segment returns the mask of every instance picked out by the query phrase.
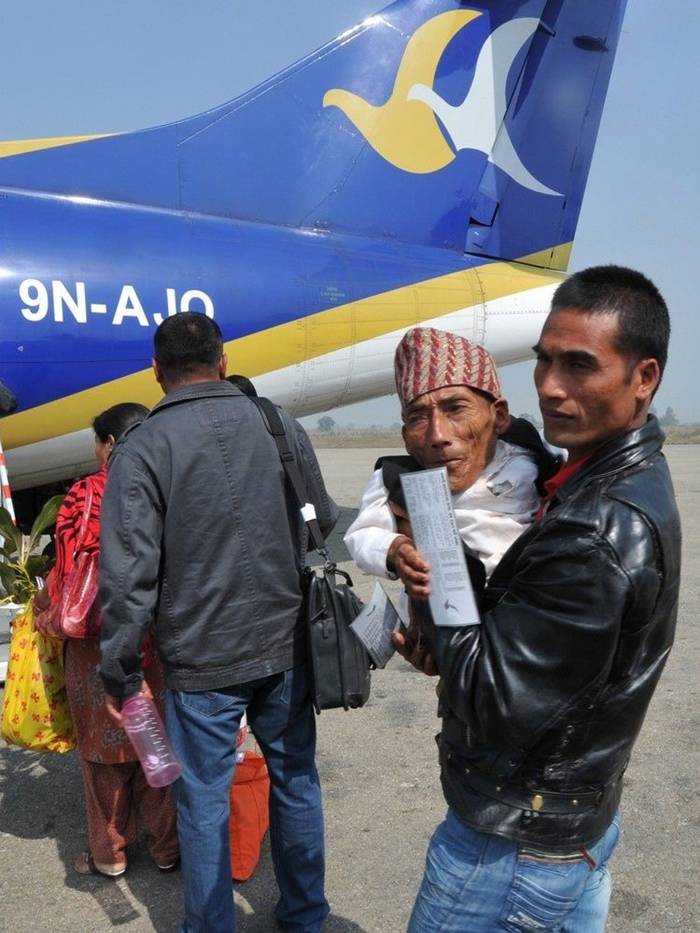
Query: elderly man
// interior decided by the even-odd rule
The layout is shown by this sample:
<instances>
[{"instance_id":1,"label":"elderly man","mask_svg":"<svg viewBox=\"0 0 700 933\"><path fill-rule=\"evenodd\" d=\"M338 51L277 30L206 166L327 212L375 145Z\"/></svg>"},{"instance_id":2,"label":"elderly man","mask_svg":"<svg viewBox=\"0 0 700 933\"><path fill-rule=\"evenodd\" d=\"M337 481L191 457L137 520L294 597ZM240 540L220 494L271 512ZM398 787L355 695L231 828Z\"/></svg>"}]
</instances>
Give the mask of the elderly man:
<instances>
[{"instance_id":1,"label":"elderly man","mask_svg":"<svg viewBox=\"0 0 700 933\"><path fill-rule=\"evenodd\" d=\"M447 469L458 528L464 544L472 579L478 591L510 545L529 526L540 503L537 482L553 473L555 460L547 453L535 429L527 422L511 418L501 388L495 363L486 349L457 335L432 328L417 327L409 331L400 342L395 355L396 386L402 406L403 438L409 456L380 458L363 496L358 515L346 534L344 543L360 568L376 575L419 580L425 565L412 544L399 478L401 472L443 466Z\"/></svg>"},{"instance_id":2,"label":"elderly man","mask_svg":"<svg viewBox=\"0 0 700 933\"><path fill-rule=\"evenodd\" d=\"M622 777L673 640L677 610L680 562L680 525L667 466L661 451L663 434L648 410L666 362L670 325L666 306L656 287L640 273L611 265L578 272L559 287L536 348L535 380L547 440L568 450L569 461L551 481L540 516L507 553L488 581L481 624L454 628L437 627L422 613L423 630L442 678L440 756L443 788L450 811L430 842L425 873L409 925L409 933L525 930L603 933L611 888L607 864L618 840ZM429 567L404 576L412 597L426 597L430 588Z\"/></svg>"}]
</instances>

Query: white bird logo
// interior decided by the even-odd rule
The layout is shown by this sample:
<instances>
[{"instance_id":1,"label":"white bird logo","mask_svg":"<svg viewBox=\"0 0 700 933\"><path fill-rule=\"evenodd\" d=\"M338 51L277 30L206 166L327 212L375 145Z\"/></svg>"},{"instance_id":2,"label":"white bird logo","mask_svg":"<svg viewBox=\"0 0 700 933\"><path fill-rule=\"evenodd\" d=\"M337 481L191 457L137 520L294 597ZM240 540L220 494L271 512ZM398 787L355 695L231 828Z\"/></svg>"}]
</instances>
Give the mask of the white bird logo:
<instances>
[{"instance_id":1,"label":"white bird logo","mask_svg":"<svg viewBox=\"0 0 700 933\"><path fill-rule=\"evenodd\" d=\"M479 150L488 154L489 161L505 172L521 185L538 193L559 196L561 194L544 185L529 172L518 155L503 122L506 110L506 82L512 63L525 42L529 40L540 24L537 18L519 18L507 22L496 28L483 45L478 57L471 86L463 102L456 107L448 103L425 84L415 84L409 89L408 100L417 100L426 104L440 120L456 151L467 149Z\"/></svg>"},{"instance_id":2,"label":"white bird logo","mask_svg":"<svg viewBox=\"0 0 700 933\"><path fill-rule=\"evenodd\" d=\"M507 78L517 54L538 28L539 20L535 18L520 18L508 21L495 29L483 44L478 56L471 85L462 103L453 107L432 89L440 59L450 41L466 26L482 15L476 10L464 9L437 15L418 28L408 42L400 63L391 94L383 104L376 105L349 91L337 88L327 90L323 100L324 107L338 107L380 155L400 170L421 174L438 171L454 160L458 151L467 149L483 151L491 162L525 188L541 194L560 196L557 192L543 184L528 171L515 150L504 121L507 106L506 91Z\"/></svg>"}]
</instances>

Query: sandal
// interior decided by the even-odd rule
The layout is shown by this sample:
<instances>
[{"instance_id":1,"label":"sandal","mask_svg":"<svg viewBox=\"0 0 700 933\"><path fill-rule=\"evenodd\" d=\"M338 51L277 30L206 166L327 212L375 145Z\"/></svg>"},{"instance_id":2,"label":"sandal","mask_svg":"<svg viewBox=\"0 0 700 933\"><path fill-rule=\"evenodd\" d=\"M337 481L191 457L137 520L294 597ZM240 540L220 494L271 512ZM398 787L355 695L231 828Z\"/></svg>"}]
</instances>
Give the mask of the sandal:
<instances>
[{"instance_id":1,"label":"sandal","mask_svg":"<svg viewBox=\"0 0 700 933\"><path fill-rule=\"evenodd\" d=\"M74 862L73 866L76 872L82 875L100 876L114 880L125 874L127 865L113 866L104 869L98 868L90 852L85 850Z\"/></svg>"}]
</instances>

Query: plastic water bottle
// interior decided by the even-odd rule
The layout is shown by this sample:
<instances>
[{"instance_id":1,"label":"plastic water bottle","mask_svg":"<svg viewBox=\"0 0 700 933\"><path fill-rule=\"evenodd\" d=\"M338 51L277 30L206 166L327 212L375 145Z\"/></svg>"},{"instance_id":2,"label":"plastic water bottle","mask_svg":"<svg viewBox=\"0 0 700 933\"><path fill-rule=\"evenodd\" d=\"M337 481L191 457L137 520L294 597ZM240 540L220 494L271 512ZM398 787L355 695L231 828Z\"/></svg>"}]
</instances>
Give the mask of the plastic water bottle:
<instances>
[{"instance_id":1,"label":"plastic water bottle","mask_svg":"<svg viewBox=\"0 0 700 933\"><path fill-rule=\"evenodd\" d=\"M175 755L158 712L153 702L142 694L137 694L127 699L122 706L122 716L123 726L141 763L148 785L155 787L163 787L175 781L181 775L181 767Z\"/></svg>"}]
</instances>

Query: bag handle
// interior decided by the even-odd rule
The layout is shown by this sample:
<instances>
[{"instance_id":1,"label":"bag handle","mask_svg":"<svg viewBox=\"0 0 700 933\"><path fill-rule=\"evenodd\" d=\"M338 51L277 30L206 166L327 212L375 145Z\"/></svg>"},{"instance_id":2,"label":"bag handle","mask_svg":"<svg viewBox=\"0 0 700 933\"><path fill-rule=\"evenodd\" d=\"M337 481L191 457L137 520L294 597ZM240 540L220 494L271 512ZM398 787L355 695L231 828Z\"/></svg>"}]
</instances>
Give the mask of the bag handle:
<instances>
[{"instance_id":1,"label":"bag handle","mask_svg":"<svg viewBox=\"0 0 700 933\"><path fill-rule=\"evenodd\" d=\"M286 477L298 503L303 518L308 528L313 547L324 559L324 569L328 572L336 572L336 566L327 547L318 522L313 504L308 502L303 480L293 452L290 447L284 425L277 408L269 398L250 395L250 400L256 405L268 431L274 439Z\"/></svg>"},{"instance_id":2,"label":"bag handle","mask_svg":"<svg viewBox=\"0 0 700 933\"><path fill-rule=\"evenodd\" d=\"M80 551L86 536L93 500L93 485L89 475L86 479L86 493L80 527L78 536L74 550L74 559Z\"/></svg>"}]
</instances>

